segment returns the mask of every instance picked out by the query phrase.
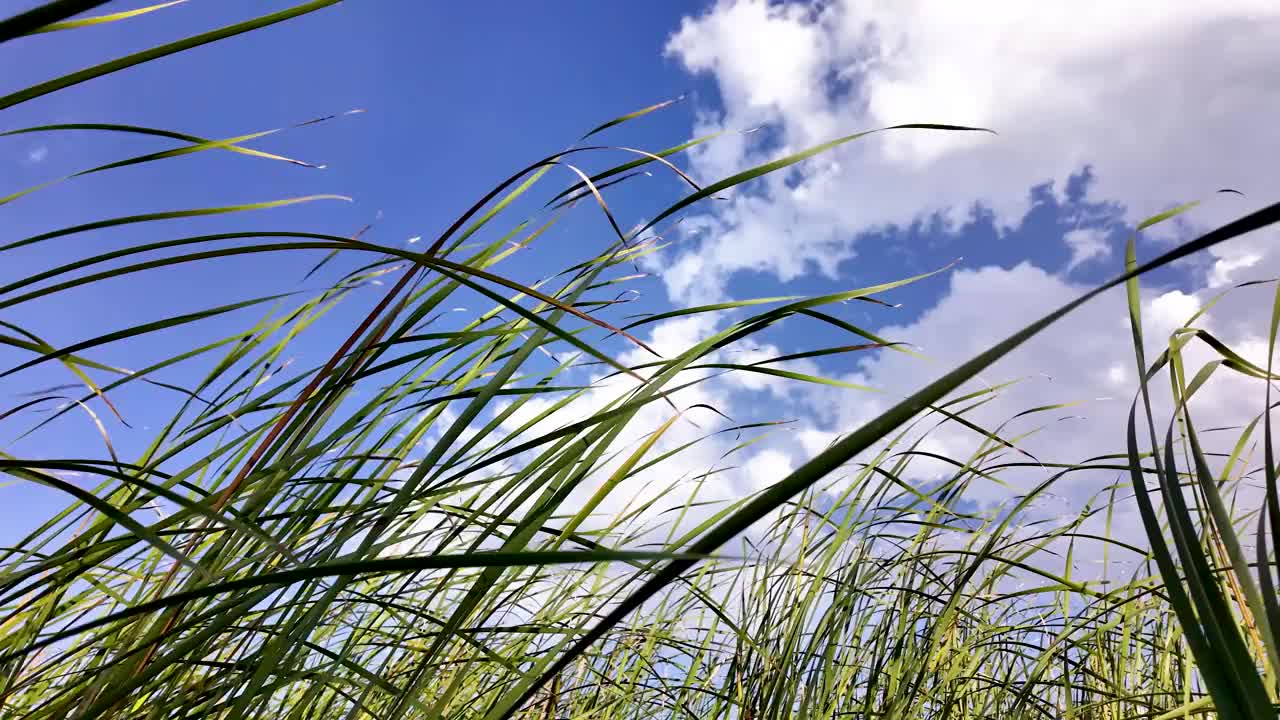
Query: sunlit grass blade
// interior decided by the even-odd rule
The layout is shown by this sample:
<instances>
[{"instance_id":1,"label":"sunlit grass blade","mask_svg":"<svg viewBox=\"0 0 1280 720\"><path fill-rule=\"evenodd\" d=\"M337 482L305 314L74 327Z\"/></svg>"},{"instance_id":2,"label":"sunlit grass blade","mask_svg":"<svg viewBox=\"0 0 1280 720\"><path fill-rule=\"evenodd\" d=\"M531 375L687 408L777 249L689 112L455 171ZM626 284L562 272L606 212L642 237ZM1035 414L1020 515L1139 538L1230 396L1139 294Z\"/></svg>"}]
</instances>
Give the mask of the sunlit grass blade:
<instances>
[{"instance_id":1,"label":"sunlit grass blade","mask_svg":"<svg viewBox=\"0 0 1280 720\"><path fill-rule=\"evenodd\" d=\"M302 167L318 169L324 166L245 147L241 144L272 135L290 128L279 128L218 140L211 140L188 135L132 126L101 124L65 124L21 129L4 133L0 136L52 130L83 129L103 130L169 137L192 143L185 147L150 153L99 165L35 185L0 197L0 205L7 204L32 193L70 180L110 170L212 150L225 150L239 154L283 162ZM337 116L329 116L298 124L291 127L300 127L317 123Z\"/></svg>"},{"instance_id":2,"label":"sunlit grass blade","mask_svg":"<svg viewBox=\"0 0 1280 720\"><path fill-rule=\"evenodd\" d=\"M52 0L52 1L12 16L0 21L0 43L35 32L46 26L66 19L105 4L110 0Z\"/></svg>"},{"instance_id":3,"label":"sunlit grass blade","mask_svg":"<svg viewBox=\"0 0 1280 720\"><path fill-rule=\"evenodd\" d=\"M582 136L580 140L584 140L598 133L631 120L665 108L680 102L686 98L683 94L681 96L661 102L655 104L620 116L610 120L594 128Z\"/></svg>"},{"instance_id":4,"label":"sunlit grass blade","mask_svg":"<svg viewBox=\"0 0 1280 720\"><path fill-rule=\"evenodd\" d=\"M138 52L13 92L0 98L0 110L106 75L161 58L291 19L336 4L342 0L313 0L291 8ZM57 11L42 14L35 18L39 23L23 18L31 13L13 18L0 27L0 42L12 37L32 30L67 15ZM79 6L77 12L102 3L78 3L66 2L53 5Z\"/></svg>"},{"instance_id":5,"label":"sunlit grass blade","mask_svg":"<svg viewBox=\"0 0 1280 720\"><path fill-rule=\"evenodd\" d=\"M703 199L713 196L717 193L811 158L842 145L877 133L896 130L914 129L969 132L993 132L984 128L953 125L922 123L910 123L856 133L832 140L736 174L711 184L668 207L649 220L632 235L639 236L666 218Z\"/></svg>"},{"instance_id":6,"label":"sunlit grass blade","mask_svg":"<svg viewBox=\"0 0 1280 720\"><path fill-rule=\"evenodd\" d=\"M125 11L89 17L50 23L42 26L27 34L34 34L70 30L125 20L136 17L184 3L187 0L168 0L170 1Z\"/></svg>"}]
</instances>

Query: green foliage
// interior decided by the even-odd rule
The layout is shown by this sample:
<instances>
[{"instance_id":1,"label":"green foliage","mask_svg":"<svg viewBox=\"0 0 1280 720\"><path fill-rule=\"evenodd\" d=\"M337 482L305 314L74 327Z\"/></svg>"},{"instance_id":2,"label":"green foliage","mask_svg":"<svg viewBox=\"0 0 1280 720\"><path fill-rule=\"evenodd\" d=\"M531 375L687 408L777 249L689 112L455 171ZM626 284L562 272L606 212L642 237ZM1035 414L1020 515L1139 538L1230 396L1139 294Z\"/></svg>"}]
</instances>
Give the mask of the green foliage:
<instances>
[{"instance_id":1,"label":"green foliage","mask_svg":"<svg viewBox=\"0 0 1280 720\"><path fill-rule=\"evenodd\" d=\"M81 412L101 431L106 457L24 458L0 452L0 472L68 494L71 504L0 555L0 718L651 718L1079 718L1275 718L1280 626L1274 560L1280 548L1280 511L1269 419L1271 367L1253 365L1188 320L1153 362L1145 358L1137 283L1140 274L1280 219L1276 204L1139 265L1131 246L1125 273L1010 336L839 439L795 471L752 496L718 500L706 488L775 423L720 424L686 443L664 444L673 428L714 407L681 407L681 393L727 371L860 391L848 384L772 365L824 354L906 350L837 316L841 302L867 300L927 275L814 298L765 298L676 310L626 323L618 311L630 266L664 242L649 230L695 202L867 135L859 132L699 188L629 234L622 231L600 192L654 162L683 176L668 159L708 137L652 153L622 148L629 161L589 176L567 162L611 149L579 146L532 164L497 186L420 253L340 234L269 231L194 235L71 258L0 287L0 312L88 284L245 254L323 251L350 269L313 297L272 294L123 328L59 347L1 317L6 376L54 362L70 373L77 395L45 390L0 413L4 426L48 433L53 419ZM1027 460L1006 425L985 428L972 418L1010 385L965 391L974 376L1082 304L1116 286L1127 286L1139 377L1123 452L1064 465ZM554 190L546 207L602 211L616 234L564 273L532 287L505 273L512 259L555 224L502 226L514 201L544 188L548 169L569 166L576 184ZM1261 384L1263 403L1215 475L1191 418L1195 392L1216 372L1234 372ZM93 358L103 346L266 304L272 308L249 326L129 372ZM94 173L211 150L235 152L255 161L297 161L244 146L275 131L211 140L171 130L89 123L16 129L7 133L79 131L152 135L183 145L87 170ZM322 0L128 56L0 97L0 109L118 70L327 7ZM284 359L292 343L356 291L396 278L325 363L295 370ZM820 322L851 336L849 343L747 363L724 362L724 351L783 322ZM112 394L146 385L174 410L137 458L118 457L107 425L120 419ZM117 217L6 241L0 253L122 225L256 211L337 197L317 196ZM0 39L127 20L177 3L74 20L90 3L61 0L0 23ZM662 356L627 331L665 319L727 312L736 320L676 355ZM1059 483L1102 471L1118 479L1073 518L1031 521L1030 509ZM998 512L962 510L974 483L1003 482L1031 466L1046 478ZM1141 559L1131 577L1075 578L1070 556L1081 542ZM977 445L969 457L944 458L923 449L928 434L951 424L971 430ZM1132 496L1142 514L1149 550L1112 536L1111 513ZM690 471L682 459L698 444L730 433L739 439L720 465ZM1161 435L1150 397L1155 379L1168 378L1174 411ZM1247 481L1266 487L1260 514L1227 500ZM1204 368L1186 368L1184 349L1197 341L1217 354ZM669 106L662 102L596 126L584 139ZM939 483L913 482L924 461L951 468ZM457 322L446 317L459 298L488 305ZM974 128L918 123L884 130L961 132ZM176 366L201 379L186 386L162 379ZM57 401L59 410L33 423L29 411ZM655 492L627 497L640 481L658 484ZM1249 467L1261 426L1263 463ZM6 204L45 185L0 197ZM1279 289L1269 342L1280 322ZM95 480L87 491L68 472Z\"/></svg>"}]
</instances>

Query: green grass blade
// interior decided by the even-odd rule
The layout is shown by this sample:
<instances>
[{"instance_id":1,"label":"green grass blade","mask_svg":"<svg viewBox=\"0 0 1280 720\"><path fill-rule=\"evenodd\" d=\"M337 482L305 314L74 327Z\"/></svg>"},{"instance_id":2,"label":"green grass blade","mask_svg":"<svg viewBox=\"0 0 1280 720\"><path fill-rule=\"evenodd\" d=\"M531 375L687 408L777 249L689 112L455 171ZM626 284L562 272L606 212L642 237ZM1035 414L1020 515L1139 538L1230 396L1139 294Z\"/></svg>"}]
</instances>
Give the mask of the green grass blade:
<instances>
[{"instance_id":1,"label":"green grass blade","mask_svg":"<svg viewBox=\"0 0 1280 720\"><path fill-rule=\"evenodd\" d=\"M291 8L128 55L11 93L0 98L0 110L106 75L138 65L294 18L336 4L342 0L313 0ZM39 8L0 24L0 42L22 33L28 32L55 20L73 13L64 13L57 9L35 16L36 23L30 18ZM76 8L76 13L102 3L78 3L69 1L50 4Z\"/></svg>"},{"instance_id":2,"label":"green grass blade","mask_svg":"<svg viewBox=\"0 0 1280 720\"><path fill-rule=\"evenodd\" d=\"M38 31L43 27L105 4L110 0L54 0L0 21L0 43Z\"/></svg>"},{"instance_id":3,"label":"green grass blade","mask_svg":"<svg viewBox=\"0 0 1280 720\"><path fill-rule=\"evenodd\" d=\"M34 30L27 34L35 34L76 29L125 20L184 3L187 0L171 0L169 1L131 10L79 19L49 23Z\"/></svg>"}]
</instances>

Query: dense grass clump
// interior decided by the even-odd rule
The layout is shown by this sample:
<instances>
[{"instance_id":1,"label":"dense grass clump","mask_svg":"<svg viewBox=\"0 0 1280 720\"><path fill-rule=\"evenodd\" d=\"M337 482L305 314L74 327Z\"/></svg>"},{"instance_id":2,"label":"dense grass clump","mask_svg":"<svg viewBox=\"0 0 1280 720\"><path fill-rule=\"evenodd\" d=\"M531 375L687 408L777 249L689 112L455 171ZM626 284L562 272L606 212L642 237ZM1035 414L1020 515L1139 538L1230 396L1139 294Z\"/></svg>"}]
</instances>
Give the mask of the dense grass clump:
<instances>
[{"instance_id":1,"label":"dense grass clump","mask_svg":"<svg viewBox=\"0 0 1280 720\"><path fill-rule=\"evenodd\" d=\"M1145 349L1137 285L1140 274L1280 219L1275 204L1141 264L1131 246L1124 273L931 382L757 493L727 497L717 479L781 418L727 419L695 392L729 372L826 387L842 383L787 368L795 359L908 349L840 317L846 301L869 301L920 276L819 297L752 300L636 316L626 309L637 262L663 247L665 227L696 202L868 134L852 134L704 187L668 160L704 138L652 152L596 146L597 135L666 107L664 102L599 125L574 146L520 169L419 249L338 233L255 231L185 234L188 217L256 212L321 196L135 215L0 240L0 259L52 241L140 223L168 223L171 239L103 250L68 243L36 274L0 277L0 373L6 378L58 366L72 385L33 392L0 409L5 436L57 433L60 424L84 420L101 433L101 453L69 448L65 457L22 457L0 448L0 472L66 494L69 505L0 552L0 718L923 718L1275 718L1280 667L1280 609L1275 586L1280 514L1269 414L1272 371L1240 356L1189 320L1153 358ZM980 410L1015 386L971 386L977 374L1086 301L1124 284L1139 374L1125 439L1112 454L1067 462L1027 456L1011 426L979 423ZM315 278L337 275L310 296L265 294L55 345L5 315L44 298L121 278L143 284L155 271L258 254L303 253ZM86 170L85 175L206 151L239 153L256 162L301 162L245 146L268 133L216 140L145 127L82 123L8 129L6 134L71 131L152 136L178 146ZM603 213L611 235L579 248L581 261L540 283L524 278L511 259L553 234L567 212ZM1 109L150 60L320 9L337 0L318 0L33 86L0 98ZM1216 373L1236 373L1257 385L1257 419L1203 441L1192 419L1196 393ZM611 212L604 193L645 169L679 175L689 194L629 232ZM0 39L126 20L173 3L71 21L98 2L58 1L0 23ZM844 337L838 344L735 363L733 350L786 322L815 322ZM136 455L117 452L111 433L125 418L112 396L138 391L169 414ZM341 305L377 293L321 363L295 368L289 351ZM127 371L95 358L103 347L177 329L201 340ZM713 313L726 319L690 347L653 349L642 338L661 321ZM1110 484L1086 507L1049 519L1034 506L1080 474L1105 475ZM959 425L975 439L970 455L946 458L926 450L930 432ZM1081 547L1130 559L1127 573L1076 574L1071 557ZM998 510L975 509L965 494L989 481L1024 488ZM1137 544L1110 521L1116 509L1137 506L1146 540ZM533 221L510 222L511 206L545 196L547 212ZM706 442L730 437L729 449L709 464L688 460ZM205 321L242 317L262 313L220 337L202 331ZM892 132L969 132L974 128L916 123ZM1207 365L1188 366L1191 343L1215 354ZM5 191L3 206L43 187ZM582 162L622 162L589 174Z\"/></svg>"}]
</instances>

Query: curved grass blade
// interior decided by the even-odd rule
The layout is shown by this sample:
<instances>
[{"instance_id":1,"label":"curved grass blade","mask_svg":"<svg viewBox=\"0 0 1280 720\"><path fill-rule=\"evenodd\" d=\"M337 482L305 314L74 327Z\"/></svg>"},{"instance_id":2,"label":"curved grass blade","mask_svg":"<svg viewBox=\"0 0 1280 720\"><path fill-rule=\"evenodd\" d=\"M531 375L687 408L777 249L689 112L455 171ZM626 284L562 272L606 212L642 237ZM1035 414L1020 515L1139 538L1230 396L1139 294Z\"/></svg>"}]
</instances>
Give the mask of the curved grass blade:
<instances>
[{"instance_id":1,"label":"curved grass blade","mask_svg":"<svg viewBox=\"0 0 1280 720\"><path fill-rule=\"evenodd\" d=\"M580 138L580 142L598 133L631 120L670 106L685 100L686 95L681 96L661 102L620 116L606 122L596 127L588 132Z\"/></svg>"},{"instance_id":2,"label":"curved grass blade","mask_svg":"<svg viewBox=\"0 0 1280 720\"><path fill-rule=\"evenodd\" d=\"M105 4L110 0L53 0L53 1L10 17L0 21L0 43L38 31L43 27L66 19Z\"/></svg>"},{"instance_id":3,"label":"curved grass blade","mask_svg":"<svg viewBox=\"0 0 1280 720\"><path fill-rule=\"evenodd\" d=\"M48 23L26 34L32 35L50 32L70 30L129 19L184 3L187 0L168 0L170 1L131 10L79 19Z\"/></svg>"},{"instance_id":4,"label":"curved grass blade","mask_svg":"<svg viewBox=\"0 0 1280 720\"><path fill-rule=\"evenodd\" d=\"M175 316L108 333L58 349L14 366L0 373L1 378L45 362L71 356L80 351L108 343L194 322L289 296L293 293L283 293L224 305L200 311Z\"/></svg>"},{"instance_id":5,"label":"curved grass blade","mask_svg":"<svg viewBox=\"0 0 1280 720\"><path fill-rule=\"evenodd\" d=\"M736 174L707 186L700 191L692 193L659 213L632 235L638 236L668 217L701 200L710 197L723 190L733 187L811 158L841 145L881 132L904 129L918 129L965 132L985 132L995 134L990 129L955 125L924 123L912 123L890 126L852 134L823 143L793 154Z\"/></svg>"},{"instance_id":6,"label":"curved grass blade","mask_svg":"<svg viewBox=\"0 0 1280 720\"><path fill-rule=\"evenodd\" d=\"M202 577L211 579L209 572L193 559L126 514L122 512L109 503L101 500L89 492L85 491L71 483L49 474L35 471L27 468L9 467L6 472L22 479L55 488L71 496L127 529L139 538L152 545L181 564L193 570ZM0 453L2 459L11 461L14 459Z\"/></svg>"},{"instance_id":7,"label":"curved grass blade","mask_svg":"<svg viewBox=\"0 0 1280 720\"><path fill-rule=\"evenodd\" d=\"M293 198L237 205L200 208L133 215L86 223L40 234L16 241L0 247L0 253L52 239L105 228L144 222L223 214L280 207L321 200L340 200L352 203L352 198L342 195L321 194Z\"/></svg>"},{"instance_id":8,"label":"curved grass blade","mask_svg":"<svg viewBox=\"0 0 1280 720\"><path fill-rule=\"evenodd\" d=\"M125 56L11 93L0 98L0 110L121 70L291 19L336 4L342 0L312 0L297 6ZM77 3L70 0L45 6L61 5L65 7L45 12L34 10L0 24L0 42L74 13L61 12L75 6L77 12L102 4L97 2ZM32 16L40 23L33 24Z\"/></svg>"},{"instance_id":9,"label":"curved grass blade","mask_svg":"<svg viewBox=\"0 0 1280 720\"><path fill-rule=\"evenodd\" d=\"M96 124L42 126L0 133L0 136L11 135L54 129L95 129L179 138L192 144L184 147L141 155L100 165L47 181L31 187L0 197L0 205L7 204L32 193L71 180L105 171L207 151L223 149L239 154L279 161L306 168L321 169L325 166L241 146L246 142L275 134L290 129L318 123L337 116L327 116L288 127L262 131L219 140L211 140L178 133L171 133L133 126Z\"/></svg>"}]
</instances>

